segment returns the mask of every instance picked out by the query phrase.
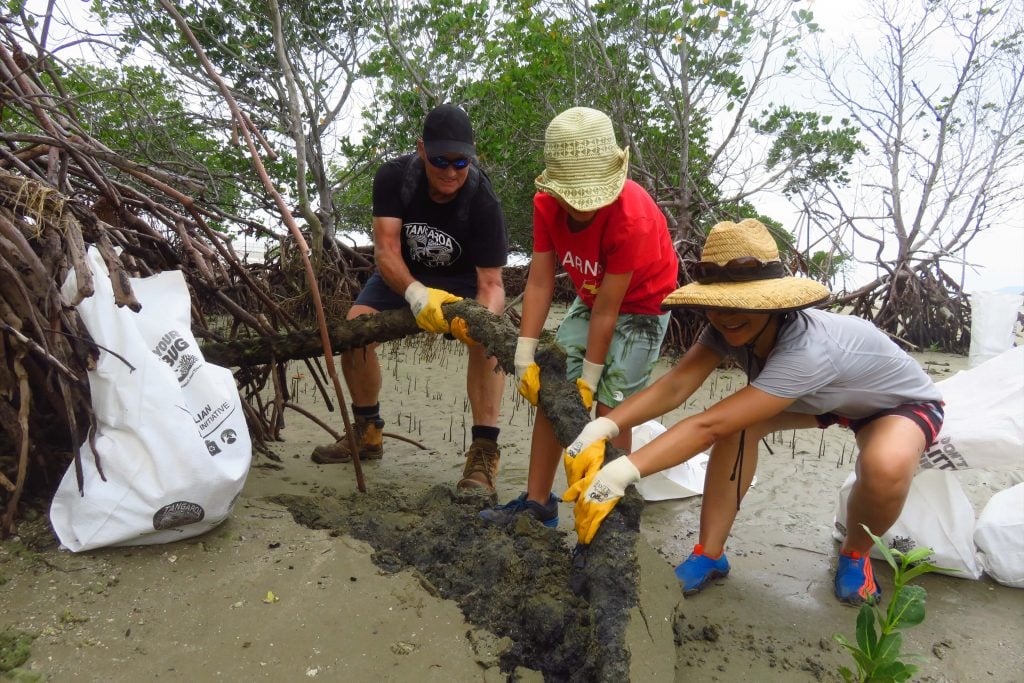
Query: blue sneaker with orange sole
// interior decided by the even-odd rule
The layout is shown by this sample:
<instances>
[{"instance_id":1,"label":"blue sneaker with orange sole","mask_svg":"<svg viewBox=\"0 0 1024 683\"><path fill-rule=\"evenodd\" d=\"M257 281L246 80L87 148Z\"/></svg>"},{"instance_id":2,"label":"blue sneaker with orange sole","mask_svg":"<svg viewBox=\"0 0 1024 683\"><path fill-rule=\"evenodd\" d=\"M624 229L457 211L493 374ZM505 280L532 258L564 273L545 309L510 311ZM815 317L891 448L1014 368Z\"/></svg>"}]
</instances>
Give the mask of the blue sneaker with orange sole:
<instances>
[{"instance_id":1,"label":"blue sneaker with orange sole","mask_svg":"<svg viewBox=\"0 0 1024 683\"><path fill-rule=\"evenodd\" d=\"M700 591L712 580L726 577L731 569L724 551L717 559L704 554L704 549L701 544L697 544L687 559L675 568L675 575L682 584L684 595L692 595Z\"/></svg>"},{"instance_id":2,"label":"blue sneaker with orange sole","mask_svg":"<svg viewBox=\"0 0 1024 683\"><path fill-rule=\"evenodd\" d=\"M876 603L881 595L881 591L874 579L872 565L869 557L856 552L848 554L840 552L835 580L835 595L843 603L854 606L858 606L865 602Z\"/></svg>"}]
</instances>

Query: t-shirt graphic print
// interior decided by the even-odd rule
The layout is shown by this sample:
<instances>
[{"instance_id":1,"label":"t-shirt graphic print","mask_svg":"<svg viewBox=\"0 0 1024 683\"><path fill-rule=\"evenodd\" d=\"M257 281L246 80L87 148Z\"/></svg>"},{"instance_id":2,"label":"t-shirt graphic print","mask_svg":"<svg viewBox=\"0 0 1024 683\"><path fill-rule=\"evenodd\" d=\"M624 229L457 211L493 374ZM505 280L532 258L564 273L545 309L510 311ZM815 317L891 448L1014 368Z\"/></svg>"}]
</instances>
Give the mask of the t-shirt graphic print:
<instances>
[{"instance_id":1,"label":"t-shirt graphic print","mask_svg":"<svg viewBox=\"0 0 1024 683\"><path fill-rule=\"evenodd\" d=\"M447 267L457 261L462 252L462 248L458 241L446 232L421 222L404 224L403 228L405 245L409 257L412 261L428 268Z\"/></svg>"}]
</instances>

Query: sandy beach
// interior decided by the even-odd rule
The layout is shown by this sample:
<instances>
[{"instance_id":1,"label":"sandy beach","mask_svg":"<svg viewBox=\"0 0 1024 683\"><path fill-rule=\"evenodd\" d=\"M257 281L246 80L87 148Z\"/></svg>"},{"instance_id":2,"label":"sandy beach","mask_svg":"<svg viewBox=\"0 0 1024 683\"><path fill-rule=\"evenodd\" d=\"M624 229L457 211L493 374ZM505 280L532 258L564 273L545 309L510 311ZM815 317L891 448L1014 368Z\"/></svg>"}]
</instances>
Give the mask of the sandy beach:
<instances>
[{"instance_id":1,"label":"sandy beach","mask_svg":"<svg viewBox=\"0 0 1024 683\"><path fill-rule=\"evenodd\" d=\"M502 671L498 662L511 643L466 619L458 603L444 599L419 571L382 569L371 545L347 535L300 525L273 496L343 496L356 492L352 465L315 465L308 457L314 446L330 440L325 432L300 414L288 412L283 442L270 445L276 458L258 455L232 517L209 534L171 544L103 549L75 555L59 550L44 516L24 522L19 537L0 544L0 625L36 635L20 680L75 681L298 681L540 681L539 671ZM833 681L850 658L831 638L837 632L853 639L856 612L834 600L831 583L837 548L831 534L838 489L853 467L854 443L848 431L835 428L778 435L761 454L757 483L746 498L728 547L733 573L695 597L680 600L673 621L675 652L640 655L667 659L650 680L701 681ZM422 444L387 438L383 460L362 464L368 490L414 500L436 484L453 487L461 472L471 424L464 389L465 355L460 344L437 339L390 342L380 352L385 378L381 401L386 430ZM990 581L928 575L918 582L928 590L927 619L905 634L904 651L921 655L918 681L1024 681L1024 593ZM687 556L696 539L700 497L646 504L642 517L641 536L651 549L640 565L665 590L673 590L671 568ZM533 413L508 383L502 408L498 497L503 503L524 489ZM1022 473L970 471L956 473L978 513L994 492L1020 481ZM740 372L721 370L683 407L663 418L668 425L739 388L744 380ZM328 411L301 370L290 371L297 403L341 430L341 415ZM938 381L966 367L967 358L926 352L915 356ZM567 554L575 543L571 505L562 504L558 532ZM886 595L892 576L883 562L874 563ZM565 490L561 472L554 490Z\"/></svg>"}]
</instances>

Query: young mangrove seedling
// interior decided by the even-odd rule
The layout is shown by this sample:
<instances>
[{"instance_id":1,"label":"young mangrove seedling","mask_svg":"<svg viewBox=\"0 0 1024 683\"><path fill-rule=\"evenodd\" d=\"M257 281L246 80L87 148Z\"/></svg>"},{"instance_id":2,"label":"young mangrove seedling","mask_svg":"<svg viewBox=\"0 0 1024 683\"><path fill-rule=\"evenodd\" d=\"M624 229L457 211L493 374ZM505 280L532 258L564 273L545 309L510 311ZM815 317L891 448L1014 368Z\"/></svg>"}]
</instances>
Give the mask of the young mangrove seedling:
<instances>
[{"instance_id":1,"label":"young mangrove seedling","mask_svg":"<svg viewBox=\"0 0 1024 683\"><path fill-rule=\"evenodd\" d=\"M950 571L927 562L933 551L929 548L915 548L906 553L888 547L884 541L862 525L894 572L893 593L884 612L878 604L866 603L859 608L856 624L856 643L852 643L840 633L833 636L852 656L856 665L856 672L844 666L839 668L839 672L845 681L857 681L861 683L894 683L909 680L919 668L903 660L909 658L921 658L916 655L902 655L903 635L901 630L923 623L925 616L926 589L908 583L927 572Z\"/></svg>"}]
</instances>

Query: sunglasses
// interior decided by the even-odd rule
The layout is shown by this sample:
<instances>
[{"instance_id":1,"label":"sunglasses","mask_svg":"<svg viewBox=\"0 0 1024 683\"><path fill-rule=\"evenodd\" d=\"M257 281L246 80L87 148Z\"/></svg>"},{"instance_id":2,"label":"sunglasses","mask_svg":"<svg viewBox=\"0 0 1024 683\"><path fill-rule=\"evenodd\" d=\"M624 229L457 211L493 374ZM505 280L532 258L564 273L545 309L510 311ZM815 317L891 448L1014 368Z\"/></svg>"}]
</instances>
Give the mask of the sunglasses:
<instances>
[{"instance_id":1,"label":"sunglasses","mask_svg":"<svg viewBox=\"0 0 1024 683\"><path fill-rule=\"evenodd\" d=\"M713 262L689 262L687 268L687 273L690 279L701 284L708 284L726 282L745 282L768 279L782 278L788 274L784 265L779 261L762 262L755 257L740 257L728 261L724 266Z\"/></svg>"},{"instance_id":2,"label":"sunglasses","mask_svg":"<svg viewBox=\"0 0 1024 683\"><path fill-rule=\"evenodd\" d=\"M454 159L449 159L443 156L436 156L428 158L429 163L433 166L440 169L447 169L450 165L457 170L461 170L467 167L470 163L470 159L465 157Z\"/></svg>"}]
</instances>

